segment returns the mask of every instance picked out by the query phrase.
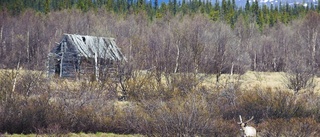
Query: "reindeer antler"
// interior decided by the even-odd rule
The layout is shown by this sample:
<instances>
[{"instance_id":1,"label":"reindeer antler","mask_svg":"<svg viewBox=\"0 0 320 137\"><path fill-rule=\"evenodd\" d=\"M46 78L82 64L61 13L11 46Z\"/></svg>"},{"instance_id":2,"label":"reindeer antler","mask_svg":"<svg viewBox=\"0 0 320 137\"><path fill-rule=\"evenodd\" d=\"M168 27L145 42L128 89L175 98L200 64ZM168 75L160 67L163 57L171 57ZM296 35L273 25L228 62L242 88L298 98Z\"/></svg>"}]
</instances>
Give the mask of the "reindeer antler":
<instances>
[{"instance_id":1,"label":"reindeer antler","mask_svg":"<svg viewBox=\"0 0 320 137\"><path fill-rule=\"evenodd\" d=\"M242 123L247 123L251 121L251 119L252 121L254 117L253 115L250 119Z\"/></svg>"},{"instance_id":2,"label":"reindeer antler","mask_svg":"<svg viewBox=\"0 0 320 137\"><path fill-rule=\"evenodd\" d=\"M243 123L242 122L242 118L240 114L239 116L240 122L236 122L239 124Z\"/></svg>"},{"instance_id":3,"label":"reindeer antler","mask_svg":"<svg viewBox=\"0 0 320 137\"><path fill-rule=\"evenodd\" d=\"M251 121L252 119L253 121L254 116L253 116L248 120L244 122L243 123L241 115L239 115L240 122L236 122L239 124L244 123L247 123Z\"/></svg>"}]
</instances>

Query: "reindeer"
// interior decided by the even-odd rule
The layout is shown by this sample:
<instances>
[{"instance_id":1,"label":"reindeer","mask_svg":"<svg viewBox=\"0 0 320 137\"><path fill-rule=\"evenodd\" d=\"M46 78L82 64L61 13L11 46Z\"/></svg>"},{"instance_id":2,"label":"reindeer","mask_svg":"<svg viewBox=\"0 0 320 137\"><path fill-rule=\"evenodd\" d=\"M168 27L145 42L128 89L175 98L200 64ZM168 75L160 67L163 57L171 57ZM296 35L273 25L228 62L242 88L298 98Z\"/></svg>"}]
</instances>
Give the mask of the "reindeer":
<instances>
[{"instance_id":1,"label":"reindeer","mask_svg":"<svg viewBox=\"0 0 320 137\"><path fill-rule=\"evenodd\" d=\"M256 137L257 135L256 130L255 128L251 126L247 126L247 123L251 121L254 117L253 116L248 120L244 122L242 122L241 114L240 116L239 114L240 122L237 123L241 126L241 129L240 129L242 132L243 137Z\"/></svg>"}]
</instances>

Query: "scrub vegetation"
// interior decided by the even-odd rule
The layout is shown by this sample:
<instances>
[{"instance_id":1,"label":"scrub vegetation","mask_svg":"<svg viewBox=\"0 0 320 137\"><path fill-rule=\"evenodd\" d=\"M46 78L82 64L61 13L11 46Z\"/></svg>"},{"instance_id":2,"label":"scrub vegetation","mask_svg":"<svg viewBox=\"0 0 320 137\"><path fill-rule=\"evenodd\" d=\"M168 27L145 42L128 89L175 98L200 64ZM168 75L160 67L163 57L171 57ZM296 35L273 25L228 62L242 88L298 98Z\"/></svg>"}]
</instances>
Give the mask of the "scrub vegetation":
<instances>
[{"instance_id":1,"label":"scrub vegetation","mask_svg":"<svg viewBox=\"0 0 320 137\"><path fill-rule=\"evenodd\" d=\"M248 72L242 75L222 74L219 84L215 83L216 75L201 75L173 74L166 77L162 74L160 83L156 80L157 75L153 72L138 72L123 83L126 87L126 101L118 101L118 94L122 93L120 83L112 81L80 81L64 79L48 79L39 72L31 72L23 70L16 71L1 71L0 94L1 100L0 121L0 129L2 133L12 134L16 133L44 135L61 135L68 136L72 133L87 133L110 132L118 134L136 134L150 136L196 136L235 136L240 134L237 123L239 114L247 118L254 116L254 120L249 124L256 127L259 135L264 136L319 136L320 108L319 110L320 98L317 85L313 88L305 88L297 93L283 85L286 77L283 73L268 72L268 77L282 77L269 84L265 83L266 77L260 77L260 82L252 79L258 76L265 76L264 72Z\"/></svg>"}]
</instances>

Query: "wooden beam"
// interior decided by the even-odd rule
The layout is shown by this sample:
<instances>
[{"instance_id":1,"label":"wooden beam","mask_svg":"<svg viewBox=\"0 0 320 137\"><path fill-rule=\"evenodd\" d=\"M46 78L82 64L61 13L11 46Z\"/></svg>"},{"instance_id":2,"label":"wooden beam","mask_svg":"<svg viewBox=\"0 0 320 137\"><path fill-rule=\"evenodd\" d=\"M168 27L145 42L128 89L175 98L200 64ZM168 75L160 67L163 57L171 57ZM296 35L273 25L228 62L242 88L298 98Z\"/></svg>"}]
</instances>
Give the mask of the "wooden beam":
<instances>
[{"instance_id":1,"label":"wooden beam","mask_svg":"<svg viewBox=\"0 0 320 137\"><path fill-rule=\"evenodd\" d=\"M63 59L64 57L65 45L64 46L65 42L62 42L61 45L61 52L62 54L60 60L60 77L64 76L63 75Z\"/></svg>"},{"instance_id":2,"label":"wooden beam","mask_svg":"<svg viewBox=\"0 0 320 137\"><path fill-rule=\"evenodd\" d=\"M98 60L98 56L96 52L94 56L96 57L94 57L95 61L95 73L96 81L100 80L99 79L99 73Z\"/></svg>"}]
</instances>

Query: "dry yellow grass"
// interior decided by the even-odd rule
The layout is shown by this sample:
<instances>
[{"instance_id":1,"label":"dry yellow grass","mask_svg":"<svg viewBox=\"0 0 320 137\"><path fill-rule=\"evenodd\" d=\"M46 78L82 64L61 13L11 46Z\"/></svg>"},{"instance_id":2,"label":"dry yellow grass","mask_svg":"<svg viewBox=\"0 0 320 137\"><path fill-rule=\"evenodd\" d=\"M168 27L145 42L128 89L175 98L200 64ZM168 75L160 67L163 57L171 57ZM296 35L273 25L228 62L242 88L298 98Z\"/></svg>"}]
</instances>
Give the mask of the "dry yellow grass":
<instances>
[{"instance_id":1,"label":"dry yellow grass","mask_svg":"<svg viewBox=\"0 0 320 137\"><path fill-rule=\"evenodd\" d=\"M286 73L282 72L261 72L249 71L242 75L234 74L235 75L226 74L222 74L219 79L219 83L216 82L216 75L206 75L201 85L210 88L214 88L218 86L224 86L229 83L239 83L240 81L241 86L239 87L243 90L248 90L253 89L258 87L262 89L269 88L274 89L289 90L286 85L287 84L286 77ZM314 80L315 86L314 91L316 92L320 92L320 78L316 77Z\"/></svg>"},{"instance_id":2,"label":"dry yellow grass","mask_svg":"<svg viewBox=\"0 0 320 137\"><path fill-rule=\"evenodd\" d=\"M201 83L201 87L202 86L209 88L214 88L218 86L223 86L227 84L228 83L236 83L240 82L241 84L241 89L249 89L257 87L263 88L282 89L286 90L287 89L286 84L285 73L283 72L263 72L249 71L242 75L234 74L233 75L227 74L222 74L219 78L219 83L217 83L215 74L198 74L197 76L202 79ZM64 79L56 79L50 83L52 89L58 89L63 87L61 86L66 86L70 88L75 88L79 87L82 83L76 80ZM18 77L25 74L40 74L44 77L46 76L44 72L19 69L18 71L16 70L5 70L1 69L0 72L18 72ZM143 72L137 71L137 75L141 75L132 80L135 80L133 81L146 80L146 77L147 73ZM314 81L315 83L315 91L319 92L320 90L320 78L316 77ZM161 80L163 84L167 84L166 79L163 75L161 79ZM156 82L154 78L154 81L149 79L153 77L147 77L148 82Z\"/></svg>"},{"instance_id":3,"label":"dry yellow grass","mask_svg":"<svg viewBox=\"0 0 320 137\"><path fill-rule=\"evenodd\" d=\"M280 89L284 90L288 90L286 86L285 72L263 72L249 71L242 75L234 74L233 75L227 74L222 74L219 78L219 83L217 83L215 74L199 74L196 76L202 80L200 85L209 88L215 88L218 86L224 86L229 83L241 83L241 89L245 90L255 88L257 87L262 88ZM75 88L79 88L82 83L80 82L89 82L87 81L81 81L66 79L56 79L50 82L50 89L55 89L57 90L63 87L68 87L71 89ZM0 72L11 72L18 73L18 78L26 74L39 74L43 76L41 77L46 77L45 72L28 70L21 69L17 70L9 70L1 69ZM155 77L148 77L146 72L137 71L136 73L137 77L130 82L135 81L146 80L146 78L148 82L156 82L155 78L154 80L149 79ZM314 80L315 86L314 90L317 92L320 92L320 78L316 77ZM166 85L166 79L163 75L161 80L164 85ZM177 75L179 74L174 74Z\"/></svg>"},{"instance_id":4,"label":"dry yellow grass","mask_svg":"<svg viewBox=\"0 0 320 137\"><path fill-rule=\"evenodd\" d=\"M320 78L318 77L317 76L314 80L315 86L314 91L316 92L320 92Z\"/></svg>"},{"instance_id":5,"label":"dry yellow grass","mask_svg":"<svg viewBox=\"0 0 320 137\"><path fill-rule=\"evenodd\" d=\"M201 86L212 87L219 85L224 85L228 83L241 83L241 88L244 89L252 88L257 86L262 87L281 88L286 88L285 83L284 85L285 80L284 77L285 73L281 72L257 72L249 71L242 75L234 74L235 75L226 74L222 74L219 79L219 83L216 82L216 75L211 75L207 76Z\"/></svg>"},{"instance_id":6,"label":"dry yellow grass","mask_svg":"<svg viewBox=\"0 0 320 137\"><path fill-rule=\"evenodd\" d=\"M273 88L282 89L287 89L286 85L285 84L285 73L281 72L258 72L248 71L248 72L244 74L241 78L243 82L242 88L246 88L246 89L254 87L269 88L275 89Z\"/></svg>"}]
</instances>

